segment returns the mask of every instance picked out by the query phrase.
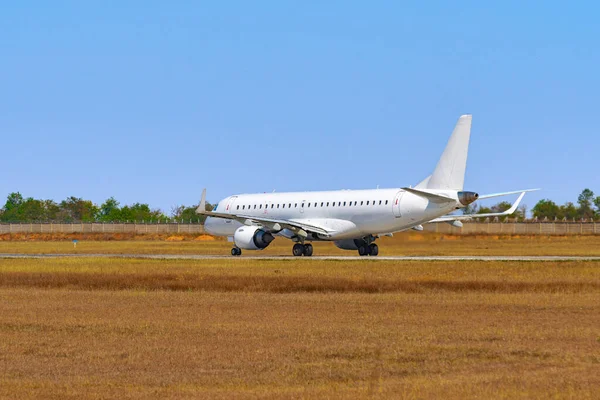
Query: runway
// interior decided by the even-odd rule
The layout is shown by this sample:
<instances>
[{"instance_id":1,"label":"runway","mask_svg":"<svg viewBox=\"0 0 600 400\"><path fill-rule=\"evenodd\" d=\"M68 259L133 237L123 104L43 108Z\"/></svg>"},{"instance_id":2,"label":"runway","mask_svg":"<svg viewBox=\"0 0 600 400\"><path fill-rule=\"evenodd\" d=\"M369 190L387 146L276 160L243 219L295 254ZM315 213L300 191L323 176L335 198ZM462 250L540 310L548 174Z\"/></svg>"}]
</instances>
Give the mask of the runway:
<instances>
[{"instance_id":1,"label":"runway","mask_svg":"<svg viewBox=\"0 0 600 400\"><path fill-rule=\"evenodd\" d=\"M235 257L227 255L185 255L163 254L66 254L27 254L6 253L0 254L0 258L8 259L21 258L116 258L143 259L195 260L220 260L224 259L237 260L304 260L308 261L312 260L333 261L366 261L371 262L384 261L489 261L600 261L600 256L476 256L382 256L372 257L350 256L319 256L305 257L283 256L243 256Z\"/></svg>"}]
</instances>

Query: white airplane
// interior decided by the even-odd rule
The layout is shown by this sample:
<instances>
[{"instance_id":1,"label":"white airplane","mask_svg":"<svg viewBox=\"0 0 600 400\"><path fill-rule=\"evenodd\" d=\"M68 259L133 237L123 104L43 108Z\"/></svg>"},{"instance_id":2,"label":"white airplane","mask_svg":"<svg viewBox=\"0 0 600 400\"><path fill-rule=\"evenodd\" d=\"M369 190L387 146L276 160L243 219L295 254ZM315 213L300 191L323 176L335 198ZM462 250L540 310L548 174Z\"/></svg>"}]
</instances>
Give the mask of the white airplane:
<instances>
[{"instance_id":1,"label":"white airplane","mask_svg":"<svg viewBox=\"0 0 600 400\"><path fill-rule=\"evenodd\" d=\"M197 213L206 215L205 230L210 234L227 237L235 244L230 253L234 256L241 255L242 250L264 250L278 235L295 241L292 251L294 256L311 256L313 252L312 241L333 241L336 246L345 250L357 250L360 256L377 256L379 251L374 242L377 238L408 229L423 230L422 223L446 222L458 227L462 226L460 220L469 219L470 215L453 215L448 213L464 208L476 200L521 193L517 200L506 212L480 214L476 217L494 217L512 214L517 208L525 193L536 189L506 192L479 196L476 192L463 191L463 187L471 125L472 115L463 115L459 119L444 151L433 173L413 188L409 187L389 189L351 190L249 194L234 195L221 200L212 211L205 211L206 193L204 188Z\"/></svg>"}]
</instances>

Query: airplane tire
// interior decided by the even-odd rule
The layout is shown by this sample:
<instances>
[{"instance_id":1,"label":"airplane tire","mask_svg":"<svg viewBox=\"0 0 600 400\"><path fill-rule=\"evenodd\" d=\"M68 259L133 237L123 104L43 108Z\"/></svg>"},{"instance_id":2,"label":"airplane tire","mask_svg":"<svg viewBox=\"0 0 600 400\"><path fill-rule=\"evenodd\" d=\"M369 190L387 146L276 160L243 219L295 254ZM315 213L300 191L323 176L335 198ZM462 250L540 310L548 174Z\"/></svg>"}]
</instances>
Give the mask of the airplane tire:
<instances>
[{"instance_id":1,"label":"airplane tire","mask_svg":"<svg viewBox=\"0 0 600 400\"><path fill-rule=\"evenodd\" d=\"M242 252L240 248L234 247L233 249L232 247L231 254L233 256L240 256Z\"/></svg>"},{"instance_id":2,"label":"airplane tire","mask_svg":"<svg viewBox=\"0 0 600 400\"><path fill-rule=\"evenodd\" d=\"M368 246L363 245L358 248L358 252L360 256L364 256L368 255L369 248L368 247Z\"/></svg>"},{"instance_id":3,"label":"airplane tire","mask_svg":"<svg viewBox=\"0 0 600 400\"><path fill-rule=\"evenodd\" d=\"M313 246L310 244L306 244L305 246L304 244L303 252L304 256L305 256L309 257L313 255Z\"/></svg>"},{"instance_id":4,"label":"airplane tire","mask_svg":"<svg viewBox=\"0 0 600 400\"><path fill-rule=\"evenodd\" d=\"M302 244L298 243L295 243L293 247L293 256L302 256L304 252L304 247Z\"/></svg>"},{"instance_id":5,"label":"airplane tire","mask_svg":"<svg viewBox=\"0 0 600 400\"><path fill-rule=\"evenodd\" d=\"M377 256L378 254L378 246L376 244L373 244L369 245L369 255L373 256Z\"/></svg>"}]
</instances>

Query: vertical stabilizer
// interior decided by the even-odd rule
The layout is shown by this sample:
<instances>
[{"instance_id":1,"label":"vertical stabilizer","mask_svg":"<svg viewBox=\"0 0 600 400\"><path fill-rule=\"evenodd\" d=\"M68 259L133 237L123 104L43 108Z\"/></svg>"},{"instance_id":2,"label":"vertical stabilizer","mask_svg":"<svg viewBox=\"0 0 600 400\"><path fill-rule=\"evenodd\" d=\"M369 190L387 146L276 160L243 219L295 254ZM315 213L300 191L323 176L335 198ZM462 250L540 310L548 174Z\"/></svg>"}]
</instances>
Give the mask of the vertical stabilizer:
<instances>
[{"instance_id":1,"label":"vertical stabilizer","mask_svg":"<svg viewBox=\"0 0 600 400\"><path fill-rule=\"evenodd\" d=\"M462 115L459 119L444 151L433 173L427 183L427 188L432 189L445 189L462 190L463 188L471 126L472 115Z\"/></svg>"}]
</instances>

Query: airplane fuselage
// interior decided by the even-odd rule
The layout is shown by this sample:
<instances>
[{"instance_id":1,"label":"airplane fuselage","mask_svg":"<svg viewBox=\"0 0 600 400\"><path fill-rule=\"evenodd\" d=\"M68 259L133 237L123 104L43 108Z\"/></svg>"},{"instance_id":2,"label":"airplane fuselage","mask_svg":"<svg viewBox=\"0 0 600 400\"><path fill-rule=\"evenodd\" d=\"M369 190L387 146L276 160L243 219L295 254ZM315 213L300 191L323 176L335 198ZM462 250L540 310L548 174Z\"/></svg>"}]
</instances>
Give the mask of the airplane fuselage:
<instances>
[{"instance_id":1,"label":"airplane fuselage","mask_svg":"<svg viewBox=\"0 0 600 400\"><path fill-rule=\"evenodd\" d=\"M402 231L416 226L464 206L458 201L457 192L452 190L438 190L438 194L456 201L441 205L400 189L374 189L372 190L345 190L333 191L244 194L227 197L219 202L216 211L222 213L228 213L252 217L294 221L317 225L331 232L327 236L315 234L308 236L305 240L333 240L352 239L372 235ZM205 223L205 230L213 235L232 236L243 224L235 220L208 217ZM292 237L293 233L284 229L278 235Z\"/></svg>"}]
</instances>

